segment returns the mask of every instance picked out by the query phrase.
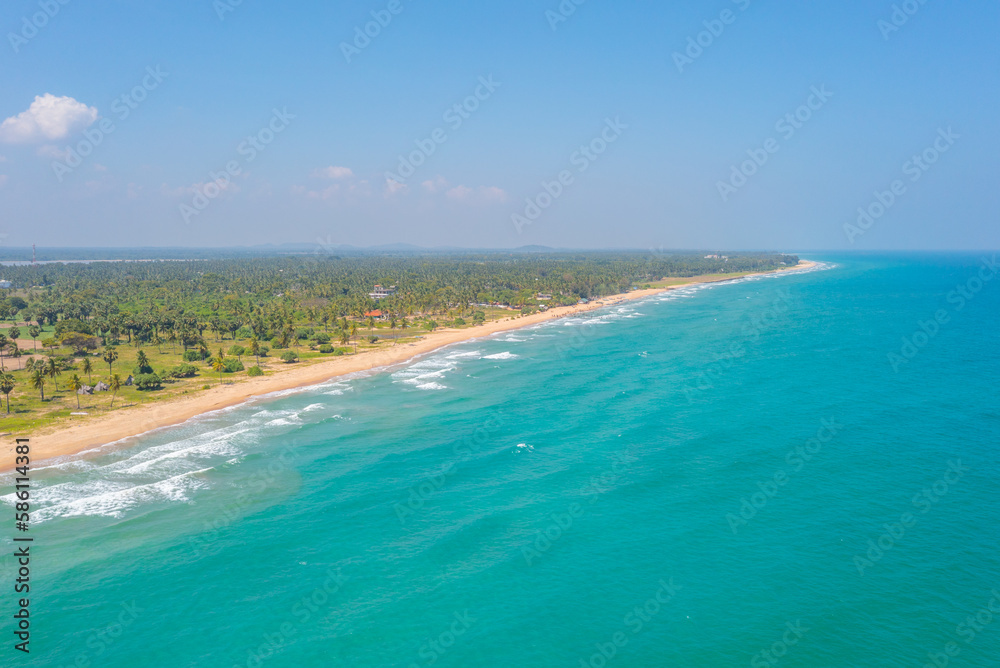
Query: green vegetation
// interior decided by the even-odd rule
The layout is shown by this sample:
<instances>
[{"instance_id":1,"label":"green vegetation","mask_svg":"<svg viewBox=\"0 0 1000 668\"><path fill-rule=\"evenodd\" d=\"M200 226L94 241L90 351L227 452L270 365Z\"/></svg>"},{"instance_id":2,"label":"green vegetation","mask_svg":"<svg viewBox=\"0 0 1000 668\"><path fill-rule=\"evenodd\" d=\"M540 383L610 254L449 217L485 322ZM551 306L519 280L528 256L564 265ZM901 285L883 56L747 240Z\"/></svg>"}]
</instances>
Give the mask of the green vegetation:
<instances>
[{"instance_id":1,"label":"green vegetation","mask_svg":"<svg viewBox=\"0 0 1000 668\"><path fill-rule=\"evenodd\" d=\"M195 259L185 251L179 261L63 263L4 267L4 276L14 287L0 291L0 389L7 406L1 418L6 431L27 431L73 419L71 411L96 415L270 373L295 363L309 364L330 356L348 355L410 341L440 327L464 328L628 291L637 286L661 286L707 275L722 279L796 264L797 257L772 254L744 254L720 258L697 254L599 253L369 254L270 256L255 254ZM368 296L375 285L397 286L396 293L377 301Z\"/></svg>"}]
</instances>

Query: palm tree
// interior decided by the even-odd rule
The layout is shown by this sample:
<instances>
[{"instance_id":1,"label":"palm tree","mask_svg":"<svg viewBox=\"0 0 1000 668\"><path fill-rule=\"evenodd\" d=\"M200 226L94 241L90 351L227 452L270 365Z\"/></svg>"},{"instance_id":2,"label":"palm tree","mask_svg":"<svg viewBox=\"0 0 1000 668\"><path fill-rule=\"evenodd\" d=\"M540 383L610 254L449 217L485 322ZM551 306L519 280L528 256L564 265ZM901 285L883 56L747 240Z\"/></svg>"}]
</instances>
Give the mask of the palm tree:
<instances>
[{"instance_id":1,"label":"palm tree","mask_svg":"<svg viewBox=\"0 0 1000 668\"><path fill-rule=\"evenodd\" d=\"M5 373L0 376L0 391L7 396L7 415L11 414L10 413L9 394L12 392L16 385L14 377L12 374Z\"/></svg>"},{"instance_id":2,"label":"palm tree","mask_svg":"<svg viewBox=\"0 0 1000 668\"><path fill-rule=\"evenodd\" d=\"M252 336L249 342L249 349L251 353L255 355L258 368L260 366L259 359L259 354L261 349L260 344L256 336Z\"/></svg>"},{"instance_id":3,"label":"palm tree","mask_svg":"<svg viewBox=\"0 0 1000 668\"><path fill-rule=\"evenodd\" d=\"M122 381L119 374L112 374L109 380L109 389L111 389L113 393L112 395L111 406L113 409L113 403L117 393L120 389L122 385Z\"/></svg>"},{"instance_id":4,"label":"palm tree","mask_svg":"<svg viewBox=\"0 0 1000 668\"><path fill-rule=\"evenodd\" d=\"M0 334L0 371L4 370L3 369L3 351L7 346L9 341L8 337L4 334Z\"/></svg>"},{"instance_id":5,"label":"palm tree","mask_svg":"<svg viewBox=\"0 0 1000 668\"><path fill-rule=\"evenodd\" d=\"M357 322L352 322L350 326L350 330L351 336L354 340L355 353L357 353L357 343L356 339L357 331Z\"/></svg>"},{"instance_id":6,"label":"palm tree","mask_svg":"<svg viewBox=\"0 0 1000 668\"><path fill-rule=\"evenodd\" d=\"M11 340L8 346L9 355L13 358L18 359L18 366L20 370L20 362L19 360L22 354L15 340Z\"/></svg>"},{"instance_id":7,"label":"palm tree","mask_svg":"<svg viewBox=\"0 0 1000 668\"><path fill-rule=\"evenodd\" d=\"M31 325L28 330L29 334L33 341L34 345L34 350L37 351L37 338L42 332L41 328L36 325Z\"/></svg>"},{"instance_id":8,"label":"palm tree","mask_svg":"<svg viewBox=\"0 0 1000 668\"><path fill-rule=\"evenodd\" d=\"M346 330L340 330L340 336L339 340L342 345L347 345L350 340L350 336Z\"/></svg>"},{"instance_id":9,"label":"palm tree","mask_svg":"<svg viewBox=\"0 0 1000 668\"><path fill-rule=\"evenodd\" d=\"M149 366L149 359L143 349L139 349L137 356L137 364L140 368Z\"/></svg>"},{"instance_id":10,"label":"palm tree","mask_svg":"<svg viewBox=\"0 0 1000 668\"><path fill-rule=\"evenodd\" d=\"M83 359L82 366L82 371L88 375L88 383L91 382L91 374L93 369L93 365L91 360L89 356Z\"/></svg>"},{"instance_id":11,"label":"palm tree","mask_svg":"<svg viewBox=\"0 0 1000 668\"><path fill-rule=\"evenodd\" d=\"M41 400L45 402L44 395L45 374L43 369L37 367L32 370L31 379L32 388L40 390Z\"/></svg>"},{"instance_id":12,"label":"palm tree","mask_svg":"<svg viewBox=\"0 0 1000 668\"><path fill-rule=\"evenodd\" d=\"M219 355L213 358L212 365L212 370L219 372L220 384L222 383L222 373L225 368L224 358L222 357L221 350Z\"/></svg>"},{"instance_id":13,"label":"palm tree","mask_svg":"<svg viewBox=\"0 0 1000 668\"><path fill-rule=\"evenodd\" d=\"M77 374L74 374L69 380L67 385L68 389L76 393L78 406L78 411L80 408L80 396L79 391L83 386L82 381Z\"/></svg>"},{"instance_id":14,"label":"palm tree","mask_svg":"<svg viewBox=\"0 0 1000 668\"><path fill-rule=\"evenodd\" d=\"M17 326L13 326L8 330L7 334L11 340L17 340L20 336L20 330Z\"/></svg>"},{"instance_id":15,"label":"palm tree","mask_svg":"<svg viewBox=\"0 0 1000 668\"><path fill-rule=\"evenodd\" d=\"M49 358L45 364L44 373L50 377L54 382L57 376L61 375L62 371L59 366L53 358Z\"/></svg>"},{"instance_id":16,"label":"palm tree","mask_svg":"<svg viewBox=\"0 0 1000 668\"><path fill-rule=\"evenodd\" d=\"M116 350L111 346L107 346L104 351L103 356L102 355L104 361L109 364L109 375L111 375L113 370L113 364L118 358L118 354Z\"/></svg>"}]
</instances>

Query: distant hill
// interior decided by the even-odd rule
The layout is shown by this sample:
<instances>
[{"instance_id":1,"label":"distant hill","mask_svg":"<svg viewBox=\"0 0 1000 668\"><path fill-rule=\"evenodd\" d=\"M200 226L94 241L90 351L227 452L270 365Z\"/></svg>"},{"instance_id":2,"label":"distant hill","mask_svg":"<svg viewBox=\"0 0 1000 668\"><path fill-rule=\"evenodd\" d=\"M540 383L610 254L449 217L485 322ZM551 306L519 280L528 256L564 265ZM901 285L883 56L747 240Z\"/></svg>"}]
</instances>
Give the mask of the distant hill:
<instances>
[{"instance_id":1,"label":"distant hill","mask_svg":"<svg viewBox=\"0 0 1000 668\"><path fill-rule=\"evenodd\" d=\"M515 252L536 253L546 253L555 252L556 249L547 246L535 245L526 245L511 250Z\"/></svg>"}]
</instances>

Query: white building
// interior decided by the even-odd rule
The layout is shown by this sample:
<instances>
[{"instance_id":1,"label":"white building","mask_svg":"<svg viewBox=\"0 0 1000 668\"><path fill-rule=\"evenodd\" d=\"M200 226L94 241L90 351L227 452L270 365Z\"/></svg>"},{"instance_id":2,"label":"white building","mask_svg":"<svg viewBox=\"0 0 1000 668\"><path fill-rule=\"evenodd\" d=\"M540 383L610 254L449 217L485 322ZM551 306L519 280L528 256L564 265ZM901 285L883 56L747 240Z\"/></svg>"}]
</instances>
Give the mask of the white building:
<instances>
[{"instance_id":1,"label":"white building","mask_svg":"<svg viewBox=\"0 0 1000 668\"><path fill-rule=\"evenodd\" d=\"M394 295L397 289L395 285L386 288L380 285L375 285L373 291L369 294L372 299L379 300Z\"/></svg>"}]
</instances>

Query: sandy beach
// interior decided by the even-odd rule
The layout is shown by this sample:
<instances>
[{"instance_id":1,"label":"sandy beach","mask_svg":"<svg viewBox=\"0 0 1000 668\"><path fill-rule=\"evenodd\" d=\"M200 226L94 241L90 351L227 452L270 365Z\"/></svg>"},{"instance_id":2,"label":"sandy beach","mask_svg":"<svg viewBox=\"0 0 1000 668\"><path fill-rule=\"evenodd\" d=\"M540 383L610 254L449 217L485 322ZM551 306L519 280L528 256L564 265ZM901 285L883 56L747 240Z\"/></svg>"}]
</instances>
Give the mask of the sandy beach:
<instances>
[{"instance_id":1,"label":"sandy beach","mask_svg":"<svg viewBox=\"0 0 1000 668\"><path fill-rule=\"evenodd\" d=\"M608 297L585 304L552 308L545 312L493 321L480 326L466 329L443 329L429 334L414 342L293 367L268 376L248 379L231 385L222 385L188 396L147 404L123 408L110 414L92 418L83 418L80 424L36 433L11 435L3 438L4 447L13 447L13 437L30 437L34 462L55 457L75 454L160 428L179 424L199 415L240 404L252 398L280 391L312 386L345 375L399 364L449 345L581 313L619 302L641 299L664 292L706 282L725 282L737 278L723 278L715 281L694 281L663 288L640 290ZM804 270L816 265L812 262L801 262L797 265L777 272ZM13 460L0 463L0 472L13 468Z\"/></svg>"}]
</instances>

